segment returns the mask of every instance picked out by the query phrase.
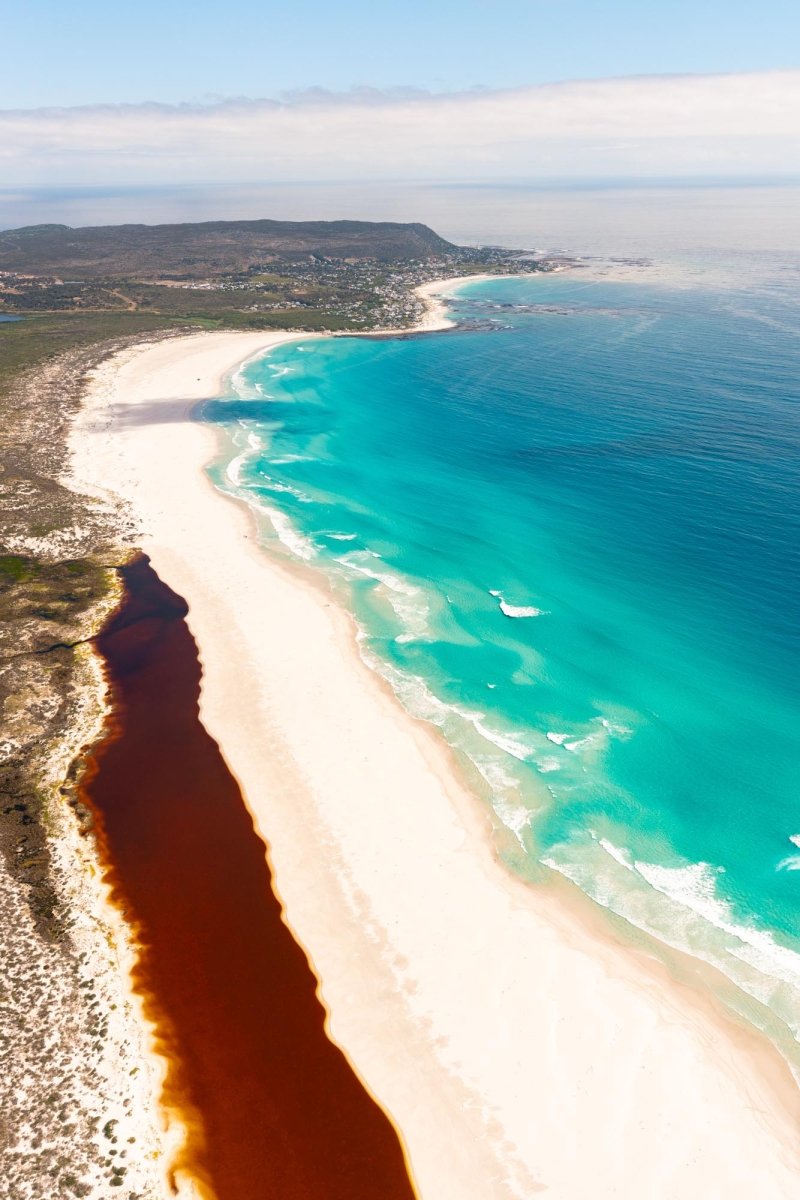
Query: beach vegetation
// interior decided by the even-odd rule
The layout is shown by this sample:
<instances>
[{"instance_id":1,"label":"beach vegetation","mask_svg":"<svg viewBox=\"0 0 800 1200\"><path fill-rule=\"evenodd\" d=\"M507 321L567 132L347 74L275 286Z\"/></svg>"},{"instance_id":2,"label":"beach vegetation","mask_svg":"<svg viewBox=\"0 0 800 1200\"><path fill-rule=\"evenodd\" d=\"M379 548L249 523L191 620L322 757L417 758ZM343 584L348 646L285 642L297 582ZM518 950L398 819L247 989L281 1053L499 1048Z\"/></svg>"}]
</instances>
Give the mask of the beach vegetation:
<instances>
[{"instance_id":1,"label":"beach vegetation","mask_svg":"<svg viewBox=\"0 0 800 1200\"><path fill-rule=\"evenodd\" d=\"M27 578L31 567L31 560L19 555L2 555L0 559L0 587L21 582Z\"/></svg>"}]
</instances>

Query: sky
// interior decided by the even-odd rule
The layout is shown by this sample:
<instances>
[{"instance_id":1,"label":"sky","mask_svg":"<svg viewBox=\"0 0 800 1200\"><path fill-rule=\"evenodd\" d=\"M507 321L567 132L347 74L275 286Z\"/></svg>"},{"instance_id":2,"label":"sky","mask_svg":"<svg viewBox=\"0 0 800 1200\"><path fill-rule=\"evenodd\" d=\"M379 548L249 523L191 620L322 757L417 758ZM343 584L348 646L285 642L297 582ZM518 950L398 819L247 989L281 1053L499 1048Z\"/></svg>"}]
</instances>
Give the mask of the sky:
<instances>
[{"instance_id":1,"label":"sky","mask_svg":"<svg viewBox=\"0 0 800 1200\"><path fill-rule=\"evenodd\" d=\"M198 102L213 97L273 97L286 91L319 87L340 91L356 86L411 87L450 92L476 87L515 88L538 83L632 75L757 71L800 66L800 4L795 0L282 0L197 0L181 3L176 0L24 0L12 3L2 5L0 109L127 102Z\"/></svg>"},{"instance_id":2,"label":"sky","mask_svg":"<svg viewBox=\"0 0 800 1200\"><path fill-rule=\"evenodd\" d=\"M0 186L192 183L220 178L259 181L378 178L463 179L799 174L800 165L800 4L792 0L387 0L226 1L124 0L27 0L4 6L0 28L3 64L0 79Z\"/></svg>"}]
</instances>

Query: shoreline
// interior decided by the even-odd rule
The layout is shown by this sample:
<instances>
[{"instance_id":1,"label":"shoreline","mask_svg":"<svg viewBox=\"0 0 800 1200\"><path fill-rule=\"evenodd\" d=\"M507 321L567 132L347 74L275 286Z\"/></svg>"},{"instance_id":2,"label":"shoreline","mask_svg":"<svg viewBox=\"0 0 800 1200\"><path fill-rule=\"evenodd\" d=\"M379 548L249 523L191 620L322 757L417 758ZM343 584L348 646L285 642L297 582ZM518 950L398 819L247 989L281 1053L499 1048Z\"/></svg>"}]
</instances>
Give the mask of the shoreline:
<instances>
[{"instance_id":1,"label":"shoreline","mask_svg":"<svg viewBox=\"0 0 800 1200\"><path fill-rule=\"evenodd\" d=\"M629 1102L632 1127L625 1136L630 1182L662 1158L663 1122L671 1119L673 1140L686 1147L681 1187L719 1187L721 1168L732 1171L725 1195L788 1196L799 1179L796 1163L782 1171L780 1143L751 1115L739 1087L781 1127L787 1122L748 1047L736 1046L742 1062L722 1064L733 1037L687 1003L681 988L584 924L551 891L531 889L499 867L479 806L454 775L449 755L432 730L413 720L359 659L351 621L329 598L256 548L251 515L213 489L203 470L217 444L212 430L185 422L197 401L213 394L224 374L273 345L313 334L208 334L125 352L96 371L88 405L114 397L109 427L93 426L91 411L79 421L73 441L80 483L104 494L122 494L147 537L138 539L167 583L186 597L205 672L200 714L240 782L263 839L269 840L287 920L315 964L332 1034L403 1132L422 1197L514 1196L553 1185L561 1196L619 1194L619 1177L598 1192L596 1174L610 1163L602 1118L611 1095ZM374 737L316 727L309 750L300 668L330 674L323 688L330 726L337 730L339 697L346 695ZM468 913L483 937L477 944L492 966L476 973L473 953L458 961L468 994L457 998L434 953L464 954L470 946L450 947L449 929L462 927ZM365 764L368 776L396 800L390 821L377 819L362 779ZM575 1124L586 1160L580 1180L557 1144ZM258 614L267 598L280 616L284 638L261 635ZM760 1173L725 1162L733 1136ZM243 679L235 664L256 647L256 679ZM578 996L588 986L606 1001L599 1017ZM555 981L559 1012L541 994L541 972ZM640 1050L618 1064L613 1049L639 1036ZM409 1064L398 1058L398 1042L428 1085L424 1100ZM645 1051L657 1030L663 1043L657 1063ZM685 1090L693 1084L701 1097L689 1118ZM402 846L407 874L383 846ZM764 1157L774 1157L773 1191L767 1188ZM429 300L456 281L425 284ZM385 785L390 749L400 776ZM191 524L197 507L204 513L204 537ZM530 1046L508 1045L531 1025ZM689 1163L699 1144L706 1146L706 1163ZM493 977L508 999L485 994ZM234 575L217 579L220 556ZM305 656L299 643L312 631L312 649ZM406 894L422 884L429 888L421 900ZM292 804L281 806L272 794L291 794ZM501 1065L483 1061L490 1045ZM410 864L421 855L428 874ZM538 951L517 961L522 946ZM329 863L321 879L312 864ZM546 1084L535 1083L546 1060ZM456 999L473 1006L465 1018ZM102 436L113 427L114 449ZM445 877L453 894L440 896Z\"/></svg>"},{"instance_id":2,"label":"shoreline","mask_svg":"<svg viewBox=\"0 0 800 1200\"><path fill-rule=\"evenodd\" d=\"M434 280L423 284L414 289L416 295L420 297L428 308L427 316L409 332L427 332L452 328L456 323L450 315L446 300L453 297L455 289L472 282L484 281L501 276L485 273ZM387 332L397 335L403 331L391 330Z\"/></svg>"}]
</instances>

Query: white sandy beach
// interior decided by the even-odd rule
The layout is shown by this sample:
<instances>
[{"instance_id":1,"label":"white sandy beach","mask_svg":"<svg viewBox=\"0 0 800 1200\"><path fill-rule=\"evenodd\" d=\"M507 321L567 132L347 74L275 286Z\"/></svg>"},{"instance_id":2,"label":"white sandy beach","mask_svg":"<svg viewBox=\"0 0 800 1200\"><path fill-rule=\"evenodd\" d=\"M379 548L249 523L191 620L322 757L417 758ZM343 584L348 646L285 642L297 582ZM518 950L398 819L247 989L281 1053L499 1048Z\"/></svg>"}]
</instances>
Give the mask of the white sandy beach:
<instances>
[{"instance_id":1,"label":"white sandy beach","mask_svg":"<svg viewBox=\"0 0 800 1200\"><path fill-rule=\"evenodd\" d=\"M186 599L204 670L201 719L220 745L266 842L288 923L314 963L332 1034L401 1132L421 1200L506 1200L548 1194L558 1200L621 1198L776 1200L800 1195L796 1094L775 1053L669 979L664 968L600 935L546 889L529 889L498 866L482 811L455 774L449 753L433 730L410 718L359 657L352 623L327 594L261 551L250 513L214 490L202 469L215 455L214 431L188 420L197 400L220 393L222 377L249 356L295 335L219 332L163 341L125 350L96 370L73 439L75 486L126 503L142 546L162 579Z\"/></svg>"},{"instance_id":2,"label":"white sandy beach","mask_svg":"<svg viewBox=\"0 0 800 1200\"><path fill-rule=\"evenodd\" d=\"M425 301L427 310L421 322L416 327L418 331L425 332L444 329L450 327L455 323L450 315L446 301L460 286L493 278L491 274L474 274L458 277L452 277L445 280L436 280L417 286L415 293Z\"/></svg>"},{"instance_id":3,"label":"white sandy beach","mask_svg":"<svg viewBox=\"0 0 800 1200\"><path fill-rule=\"evenodd\" d=\"M452 290L458 285L477 280L491 277L486 275L474 275L442 280L436 280L419 285L413 291L424 302L425 310L420 319L410 332L426 333L444 330L451 327L455 324L446 301ZM339 334L335 336L360 336L369 337L379 334L406 332L395 329L375 329L365 333L349 334Z\"/></svg>"}]
</instances>

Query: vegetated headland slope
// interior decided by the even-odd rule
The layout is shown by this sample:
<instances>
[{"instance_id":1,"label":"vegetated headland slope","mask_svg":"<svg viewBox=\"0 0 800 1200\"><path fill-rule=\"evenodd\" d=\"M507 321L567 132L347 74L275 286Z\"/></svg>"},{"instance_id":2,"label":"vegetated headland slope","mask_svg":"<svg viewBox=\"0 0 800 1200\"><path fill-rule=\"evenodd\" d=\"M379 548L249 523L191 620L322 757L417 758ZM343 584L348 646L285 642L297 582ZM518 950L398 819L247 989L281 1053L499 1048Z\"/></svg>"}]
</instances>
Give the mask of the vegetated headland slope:
<instances>
[{"instance_id":1,"label":"vegetated headland slope","mask_svg":"<svg viewBox=\"0 0 800 1200\"><path fill-rule=\"evenodd\" d=\"M0 232L0 269L51 272L76 271L83 279L134 272L141 275L160 276L167 272L184 273L192 277L208 274L219 275L247 269L254 261L293 261L311 256L359 260L368 258L387 263L419 259L456 252L458 248L423 224L349 221L288 222L271 220L253 220L153 225L135 224L116 226L74 228L64 225L41 225Z\"/></svg>"},{"instance_id":2,"label":"vegetated headland slope","mask_svg":"<svg viewBox=\"0 0 800 1200\"><path fill-rule=\"evenodd\" d=\"M60 225L41 225L0 232L0 312L127 311L204 320L229 327L352 330L411 325L422 315L423 304L413 293L414 285L445 275L508 269L517 256L506 250L455 246L421 223L319 222L285 222L265 220L76 228Z\"/></svg>"},{"instance_id":3,"label":"vegetated headland slope","mask_svg":"<svg viewBox=\"0 0 800 1200\"><path fill-rule=\"evenodd\" d=\"M6 970L0 993L0 1114L0 1141L5 1181L14 1200L79 1196L103 1198L122 1184L149 1195L157 1165L145 1158L141 1132L152 1118L137 1093L135 1034L114 977L112 933L85 910L92 900L92 837L76 797L86 740L97 736L103 714L101 682L91 643L118 592L117 570L136 541L122 513L67 488L67 433L88 372L102 359L127 344L208 328L362 329L412 326L423 310L414 286L445 275L548 269L505 250L456 247L420 224L255 221L81 229L48 225L0 232L0 314L22 318L0 324L0 894L4 916L0 931L0 958ZM119 1089L121 1078L130 1079L131 1092Z\"/></svg>"}]
</instances>

